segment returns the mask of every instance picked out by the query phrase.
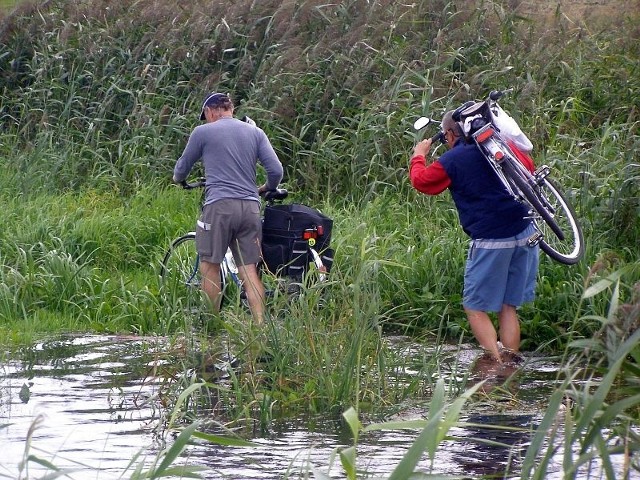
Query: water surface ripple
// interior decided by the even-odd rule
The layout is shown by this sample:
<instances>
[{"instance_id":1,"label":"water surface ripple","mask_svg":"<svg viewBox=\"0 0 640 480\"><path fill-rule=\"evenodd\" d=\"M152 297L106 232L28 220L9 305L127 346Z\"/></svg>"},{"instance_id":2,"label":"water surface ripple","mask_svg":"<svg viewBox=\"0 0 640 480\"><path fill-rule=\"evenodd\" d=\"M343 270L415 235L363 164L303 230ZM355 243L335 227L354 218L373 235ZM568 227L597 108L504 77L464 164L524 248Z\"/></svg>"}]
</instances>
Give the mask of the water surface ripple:
<instances>
[{"instance_id":1,"label":"water surface ripple","mask_svg":"<svg viewBox=\"0 0 640 480\"><path fill-rule=\"evenodd\" d=\"M154 399L159 381L152 375L158 352L163 348L163 339L105 336L86 336L41 343L8 361L0 369L0 478L18 478L19 465L28 446L30 454L49 461L57 467L74 469L70 478L107 480L130 477L136 464L155 460L159 447L154 431L159 421ZM468 424L454 427L439 448L433 463L425 453L417 469L421 472L472 478L501 474L510 465L517 468L530 440L529 431L537 426L556 381L558 366L546 359L528 356L516 381L504 391L504 401L475 402L460 419ZM256 443L257 447L229 447L198 441L187 447L178 463L207 467L201 477L209 479L256 479L309 478L314 468L333 478L345 478L338 459L331 459L336 449L351 446L350 434L341 419L318 416L314 418L290 418L273 421L269 432L249 439ZM360 478L384 477L392 471L419 434L419 429L365 432L359 439L357 451ZM438 346L442 362L441 375L455 376L458 382L471 368L481 352L468 345ZM393 420L424 419L431 399L417 399L397 412ZM390 347L403 356L425 355L425 347L403 337L389 337ZM561 478L561 463L551 468L548 478ZM484 425L518 427L520 431L497 431ZM30 478L36 478L45 471L31 465ZM38 422L30 444L26 438L34 422ZM410 377L414 373L408 368L397 375ZM589 478L599 478L592 471Z\"/></svg>"}]
</instances>

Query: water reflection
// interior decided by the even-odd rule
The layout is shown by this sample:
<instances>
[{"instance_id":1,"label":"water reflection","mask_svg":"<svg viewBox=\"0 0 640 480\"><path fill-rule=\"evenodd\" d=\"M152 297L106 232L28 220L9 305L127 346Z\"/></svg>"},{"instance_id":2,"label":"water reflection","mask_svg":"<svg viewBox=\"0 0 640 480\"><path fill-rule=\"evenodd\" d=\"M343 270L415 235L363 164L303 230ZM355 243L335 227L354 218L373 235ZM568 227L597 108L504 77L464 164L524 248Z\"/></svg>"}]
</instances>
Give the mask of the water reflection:
<instances>
[{"instance_id":1,"label":"water reflection","mask_svg":"<svg viewBox=\"0 0 640 480\"><path fill-rule=\"evenodd\" d=\"M113 479L130 476L132 459L140 452L153 460L158 450L154 429L158 425L157 396L162 379L158 377L159 354L168 348L164 339L125 337L93 336L52 340L22 351L19 357L6 363L0 374L0 477L16 478L29 429L39 414L44 419L32 438L33 453L61 467L77 469L70 478ZM483 358L479 351L468 345L440 345L431 349L405 338L394 338L389 341L408 362L393 382L408 381L417 374L424 359L432 355L435 348L443 360L440 375L447 376L453 385L464 379L474 382L485 379L482 394L461 420L466 423L451 430L452 439L443 443L433 462L425 455L417 467L420 472L476 478L483 475L498 475L517 468L530 436L541 414L540 407L554 386L557 366L547 360L529 357L518 367L497 369ZM345 478L339 461L333 457L336 450L352 446L351 434L340 415L330 417L319 415L314 417L277 419L270 423L268 432L254 432L249 435L257 447L223 446L197 441L185 451L181 462L208 467L204 479L259 479L308 478L308 472L317 469L332 478ZM419 430L406 429L395 431L379 431L362 434L358 444L358 466L363 478L388 475L400 461L416 438ZM425 397L397 412L397 420L425 418L429 400ZM502 426L504 430L488 429L488 424Z\"/></svg>"},{"instance_id":2,"label":"water reflection","mask_svg":"<svg viewBox=\"0 0 640 480\"><path fill-rule=\"evenodd\" d=\"M520 463L525 453L533 431L536 427L537 417L531 414L518 414L514 413L509 415L499 414L485 414L469 415L465 419L468 424L456 434L462 447L457 460L464 472L469 474L473 474L474 478L485 476L492 478L505 478L505 473L510 472L512 476L519 471ZM465 442L465 437L470 440Z\"/></svg>"},{"instance_id":3,"label":"water reflection","mask_svg":"<svg viewBox=\"0 0 640 480\"><path fill-rule=\"evenodd\" d=\"M20 461L25 451L29 429L38 422L31 443L32 453L54 463L57 467L77 470L73 478L89 478L80 473L84 471L93 478L117 478L141 447L152 443L153 407L146 402L153 393L152 385L145 384L147 379L149 355L154 343L150 340L108 337L83 337L44 342L22 352L20 359L10 361L2 367L0 382L0 423L4 424L0 432L0 444L2 451L0 466L0 477L16 478Z\"/></svg>"}]
</instances>

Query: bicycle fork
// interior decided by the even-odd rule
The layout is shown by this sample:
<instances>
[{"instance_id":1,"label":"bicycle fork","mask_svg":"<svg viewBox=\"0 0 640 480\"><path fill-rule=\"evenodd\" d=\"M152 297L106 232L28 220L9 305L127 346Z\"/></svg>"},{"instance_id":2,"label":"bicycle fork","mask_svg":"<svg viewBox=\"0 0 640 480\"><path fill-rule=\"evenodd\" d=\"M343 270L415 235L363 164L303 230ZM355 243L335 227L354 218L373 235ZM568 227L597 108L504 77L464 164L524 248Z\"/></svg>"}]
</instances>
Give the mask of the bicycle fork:
<instances>
[{"instance_id":1,"label":"bicycle fork","mask_svg":"<svg viewBox=\"0 0 640 480\"><path fill-rule=\"evenodd\" d=\"M321 258L320 254L316 251L314 247L316 243L316 239L320 236L324 235L324 227L321 225L308 229L306 229L303 234L303 239L307 240L308 249L311 254L313 262L317 269L320 274L320 281L325 281L328 270Z\"/></svg>"},{"instance_id":2,"label":"bicycle fork","mask_svg":"<svg viewBox=\"0 0 640 480\"><path fill-rule=\"evenodd\" d=\"M289 269L289 273L294 277L302 277L308 269L308 264L312 262L315 266L319 275L320 282L325 281L328 270L317 250L314 248L317 242L317 238L324 234L324 229L322 225L318 225L311 228L305 229L302 233L302 238L293 242L292 259Z\"/></svg>"}]
</instances>

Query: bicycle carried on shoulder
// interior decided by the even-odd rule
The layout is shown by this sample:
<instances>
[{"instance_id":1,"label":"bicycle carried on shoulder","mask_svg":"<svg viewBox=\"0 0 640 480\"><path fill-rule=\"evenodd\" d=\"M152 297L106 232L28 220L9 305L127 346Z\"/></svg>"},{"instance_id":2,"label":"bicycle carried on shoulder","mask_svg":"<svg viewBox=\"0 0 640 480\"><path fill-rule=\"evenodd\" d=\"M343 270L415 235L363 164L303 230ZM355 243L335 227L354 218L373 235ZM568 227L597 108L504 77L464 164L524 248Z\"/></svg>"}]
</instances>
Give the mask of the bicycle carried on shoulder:
<instances>
[{"instance_id":1,"label":"bicycle carried on shoulder","mask_svg":"<svg viewBox=\"0 0 640 480\"><path fill-rule=\"evenodd\" d=\"M471 101L465 103L454 111L453 118L461 128L467 142L474 142L479 148L508 192L517 200L529 206L529 215L535 226L537 233L529 239L531 245L539 244L541 249L554 260L567 265L576 264L584 255L584 242L583 233L573 208L555 182L550 178L551 167L544 165L532 171L526 168L521 158L526 158L531 145L512 118L507 115L498 104L498 100L511 90L492 91L484 101L477 102ZM414 130L420 130L434 121L426 117L420 117L414 124ZM443 131L432 137L433 142L445 143Z\"/></svg>"},{"instance_id":2,"label":"bicycle carried on shoulder","mask_svg":"<svg viewBox=\"0 0 640 480\"><path fill-rule=\"evenodd\" d=\"M257 266L263 277L268 273L283 283L288 291L298 290L311 271L314 271L314 281L325 282L333 261L333 251L329 246L331 233L332 221L317 211L303 205L282 203L289 195L285 188L264 192L263 239L262 245L264 260ZM182 303L185 308L192 309L198 308L202 301L201 286L200 261L195 242L196 231L189 231L172 241L162 260L160 268L160 280L163 291ZM228 249L221 264L220 281L222 292L223 304L227 303L231 296L239 294L241 301L246 304L246 296L231 249ZM187 190L205 187L204 178L194 182L182 182L181 186ZM282 216L292 219L288 224L282 225ZM267 290L267 296L274 295L274 290Z\"/></svg>"}]
</instances>

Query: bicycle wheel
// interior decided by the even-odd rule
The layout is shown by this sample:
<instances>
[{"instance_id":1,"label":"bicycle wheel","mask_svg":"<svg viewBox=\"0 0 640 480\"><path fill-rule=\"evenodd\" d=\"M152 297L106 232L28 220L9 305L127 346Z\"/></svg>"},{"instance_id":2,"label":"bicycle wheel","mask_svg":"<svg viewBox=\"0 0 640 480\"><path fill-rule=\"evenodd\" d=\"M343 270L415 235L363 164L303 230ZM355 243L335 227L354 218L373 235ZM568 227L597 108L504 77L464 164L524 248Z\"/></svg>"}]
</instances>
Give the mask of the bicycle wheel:
<instances>
[{"instance_id":1,"label":"bicycle wheel","mask_svg":"<svg viewBox=\"0 0 640 480\"><path fill-rule=\"evenodd\" d=\"M533 177L526 171L517 160L507 157L501 164L503 172L512 185L516 186L516 191L521 193L522 197L537 213L548 226L559 239L564 240L564 234L560 227L554 220L553 212L549 210L538 193L533 188L533 182L529 183L529 178Z\"/></svg>"},{"instance_id":2,"label":"bicycle wheel","mask_svg":"<svg viewBox=\"0 0 640 480\"><path fill-rule=\"evenodd\" d=\"M584 254L584 243L582 230L577 220L573 208L551 180L547 178L548 168L543 166L532 176L517 161L507 157L502 164L503 171L508 179L513 182L534 211L533 220L542 235L540 242L540 248L553 259L561 263L569 265L577 263Z\"/></svg>"},{"instance_id":3,"label":"bicycle wheel","mask_svg":"<svg viewBox=\"0 0 640 480\"><path fill-rule=\"evenodd\" d=\"M199 264L199 257L196 249L195 238L195 232L190 232L175 240L165 255L161 265L161 287L164 295L181 304L186 310L197 311L201 306L204 300L202 290L202 282ZM238 296L244 304L246 301L240 280L238 276L238 269L230 250L228 250L220 266L220 283L222 295L220 301L220 308L227 304L236 302Z\"/></svg>"},{"instance_id":4,"label":"bicycle wheel","mask_svg":"<svg viewBox=\"0 0 640 480\"><path fill-rule=\"evenodd\" d=\"M195 233L191 232L174 240L163 258L160 274L161 280L161 290L164 295L188 310L199 308L202 303L201 286L201 278L199 266L199 259L195 244Z\"/></svg>"},{"instance_id":5,"label":"bicycle wheel","mask_svg":"<svg viewBox=\"0 0 640 480\"><path fill-rule=\"evenodd\" d=\"M555 222L563 232L564 238L561 240L550 232L544 232L547 228L545 223L537 224L538 229L542 232L543 237L540 243L540 247L545 253L558 262L569 265L576 264L582 257L584 253L584 241L582 229L576 218L575 212L570 204L562 193L550 179L544 177L538 187L538 190L545 202L554 212L554 218Z\"/></svg>"}]
</instances>

